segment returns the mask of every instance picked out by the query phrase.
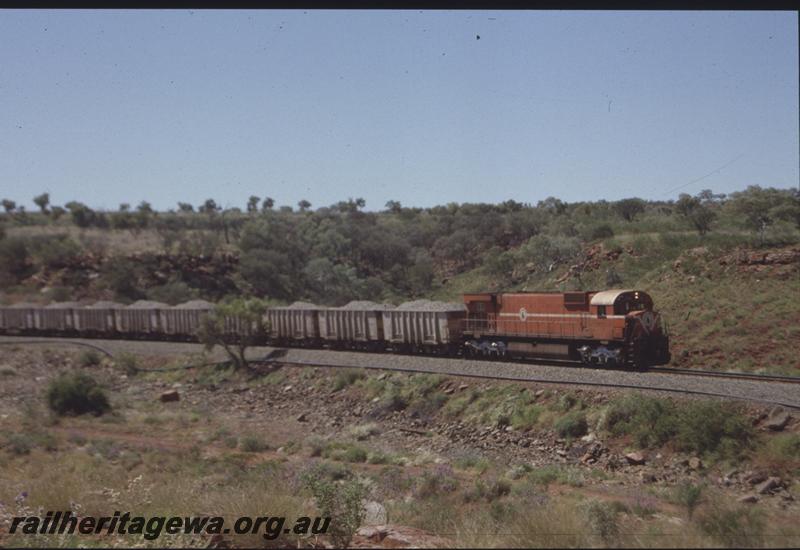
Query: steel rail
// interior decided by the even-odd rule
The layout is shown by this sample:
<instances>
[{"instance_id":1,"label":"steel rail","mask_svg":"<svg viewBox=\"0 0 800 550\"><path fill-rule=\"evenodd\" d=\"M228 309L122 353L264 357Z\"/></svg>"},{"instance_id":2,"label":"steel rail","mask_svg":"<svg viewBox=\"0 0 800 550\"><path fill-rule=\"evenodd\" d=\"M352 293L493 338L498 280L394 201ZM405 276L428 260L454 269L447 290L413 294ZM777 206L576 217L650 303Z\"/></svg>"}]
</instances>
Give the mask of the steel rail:
<instances>
[{"instance_id":1,"label":"steel rail","mask_svg":"<svg viewBox=\"0 0 800 550\"><path fill-rule=\"evenodd\" d=\"M516 376L500 374L444 373L437 369L415 368L391 366L357 366L305 360L284 360L280 357L270 357L275 351L264 357L249 360L252 364L287 365L335 368L357 368L416 373L430 373L473 378L520 381L577 386L590 386L616 388L706 396L779 405L791 409L800 410L800 405L773 400L730 395L725 393L679 388L668 388L620 383L581 381L562 381L526 376ZM763 375L751 373L732 373L671 368L650 368L645 372L650 372L680 376L696 376L715 377L775 383L800 383L800 377ZM1 341L0 345L51 344L65 344L89 347L97 350L112 358L113 354L99 346L84 342L78 342L68 338L15 341ZM529 364L554 365L565 366L569 368L587 368L581 362L552 359L539 360L536 364L533 360L525 361L508 361L497 358L497 362L524 365ZM138 369L143 372L186 369L225 363L221 362L179 366L171 369ZM420 357L433 358L442 356L423 354L415 354ZM625 371L629 369L618 367L602 369L607 370ZM278 348L274 351L286 349L305 349L303 348ZM144 340L123 340L134 342L141 342Z\"/></svg>"},{"instance_id":2,"label":"steel rail","mask_svg":"<svg viewBox=\"0 0 800 550\"><path fill-rule=\"evenodd\" d=\"M773 400L748 397L736 396L724 393L678 388L668 388L619 383L613 383L582 381L563 381L527 376L516 376L497 374L448 373L435 369L401 367L393 366L357 366L305 360L294 360L288 361L278 358L272 359L265 358L250 360L250 363L274 365L287 365L332 368L357 368L415 373L428 373L471 378L544 383L560 385L620 388L644 391L653 391L723 398L777 405L796 410L800 410L800 405Z\"/></svg>"},{"instance_id":3,"label":"steel rail","mask_svg":"<svg viewBox=\"0 0 800 550\"><path fill-rule=\"evenodd\" d=\"M800 383L800 376L778 375L717 371L713 371L686 369L663 367L653 367L646 370L650 372L694 376L715 377L719 378L740 379L750 380L754 381L790 383Z\"/></svg>"},{"instance_id":4,"label":"steel rail","mask_svg":"<svg viewBox=\"0 0 800 550\"><path fill-rule=\"evenodd\" d=\"M53 338L55 339L41 340L7 341L0 341L0 345L14 345L37 344L63 344L87 347L96 350L113 359L113 354L100 346L89 343L72 340L68 338Z\"/></svg>"}]
</instances>

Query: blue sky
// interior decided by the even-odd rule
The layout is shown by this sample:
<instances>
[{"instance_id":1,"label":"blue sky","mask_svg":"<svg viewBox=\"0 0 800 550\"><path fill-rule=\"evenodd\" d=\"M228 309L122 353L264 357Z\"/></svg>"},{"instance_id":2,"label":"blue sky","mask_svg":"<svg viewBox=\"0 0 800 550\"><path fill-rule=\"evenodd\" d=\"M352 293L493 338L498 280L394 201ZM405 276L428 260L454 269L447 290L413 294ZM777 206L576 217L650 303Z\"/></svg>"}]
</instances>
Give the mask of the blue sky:
<instances>
[{"instance_id":1,"label":"blue sky","mask_svg":"<svg viewBox=\"0 0 800 550\"><path fill-rule=\"evenodd\" d=\"M32 196L47 190L56 205L76 199L100 209L147 200L159 209L174 208L178 200L197 204L210 197L222 205L243 207L250 194L273 197L279 206L307 199L316 207L353 197L365 197L368 210L381 209L390 198L415 207L460 202L538 201L552 195L567 201L625 198L668 199L707 188L727 193L754 184L787 188L799 185L798 88L798 32L796 12L531 12L509 11L60 11L0 10L0 195L33 209Z\"/></svg>"}]
</instances>

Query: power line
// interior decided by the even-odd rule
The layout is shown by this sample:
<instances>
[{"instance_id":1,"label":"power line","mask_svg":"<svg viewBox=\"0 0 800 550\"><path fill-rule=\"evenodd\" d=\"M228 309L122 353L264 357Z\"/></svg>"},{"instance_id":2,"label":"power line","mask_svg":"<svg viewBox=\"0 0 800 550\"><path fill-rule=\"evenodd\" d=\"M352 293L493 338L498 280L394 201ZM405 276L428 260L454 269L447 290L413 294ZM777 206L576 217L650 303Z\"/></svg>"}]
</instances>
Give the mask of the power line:
<instances>
[{"instance_id":1,"label":"power line","mask_svg":"<svg viewBox=\"0 0 800 550\"><path fill-rule=\"evenodd\" d=\"M669 190L662 194L662 196L673 193L673 192L698 182L722 170L737 161L745 155L741 154L725 164L714 170L706 174L687 183L674 188Z\"/></svg>"}]
</instances>

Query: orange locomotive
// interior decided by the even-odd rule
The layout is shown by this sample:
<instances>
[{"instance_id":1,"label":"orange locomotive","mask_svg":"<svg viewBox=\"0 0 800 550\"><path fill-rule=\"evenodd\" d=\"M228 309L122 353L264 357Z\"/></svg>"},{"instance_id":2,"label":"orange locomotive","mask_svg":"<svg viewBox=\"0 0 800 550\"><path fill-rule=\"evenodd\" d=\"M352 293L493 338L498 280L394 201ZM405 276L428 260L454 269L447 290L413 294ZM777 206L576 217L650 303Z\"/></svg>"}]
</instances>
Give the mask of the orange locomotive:
<instances>
[{"instance_id":1,"label":"orange locomotive","mask_svg":"<svg viewBox=\"0 0 800 550\"><path fill-rule=\"evenodd\" d=\"M557 293L550 292L466 294L464 300L467 310L463 333L465 348L470 354L505 356L531 356L578 360L588 364L628 365L639 368L649 365L668 363L670 358L668 337L659 315L653 309L653 301L646 292L635 290L607 290Z\"/></svg>"}]
</instances>

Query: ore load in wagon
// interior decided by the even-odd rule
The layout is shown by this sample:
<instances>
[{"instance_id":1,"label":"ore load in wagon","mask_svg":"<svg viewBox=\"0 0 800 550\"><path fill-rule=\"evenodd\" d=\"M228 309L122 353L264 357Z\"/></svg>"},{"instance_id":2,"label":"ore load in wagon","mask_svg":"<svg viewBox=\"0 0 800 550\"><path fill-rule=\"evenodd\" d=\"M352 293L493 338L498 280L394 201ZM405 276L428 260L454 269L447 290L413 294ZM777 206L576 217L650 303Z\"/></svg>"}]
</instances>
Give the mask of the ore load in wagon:
<instances>
[{"instance_id":1,"label":"ore load in wagon","mask_svg":"<svg viewBox=\"0 0 800 550\"><path fill-rule=\"evenodd\" d=\"M319 325L318 312L324 308L309 302L297 301L288 306L268 308L266 317L269 323L269 329L270 339L277 342L288 340L299 340L310 342L319 339Z\"/></svg>"}]
</instances>

